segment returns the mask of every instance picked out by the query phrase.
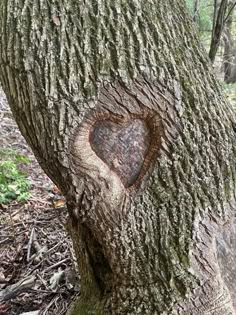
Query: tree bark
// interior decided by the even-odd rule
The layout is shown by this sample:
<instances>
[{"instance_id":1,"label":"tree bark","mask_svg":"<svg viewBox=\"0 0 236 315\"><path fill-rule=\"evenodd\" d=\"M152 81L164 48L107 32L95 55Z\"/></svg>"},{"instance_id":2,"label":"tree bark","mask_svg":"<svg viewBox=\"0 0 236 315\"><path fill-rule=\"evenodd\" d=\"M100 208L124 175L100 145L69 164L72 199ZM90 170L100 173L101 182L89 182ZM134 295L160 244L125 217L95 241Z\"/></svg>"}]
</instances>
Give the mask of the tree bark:
<instances>
[{"instance_id":1,"label":"tree bark","mask_svg":"<svg viewBox=\"0 0 236 315\"><path fill-rule=\"evenodd\" d=\"M228 79L226 83L236 83L236 56L235 54L234 61L234 66L232 70L231 75Z\"/></svg>"},{"instance_id":2,"label":"tree bark","mask_svg":"<svg viewBox=\"0 0 236 315\"><path fill-rule=\"evenodd\" d=\"M232 36L232 22L233 24L232 14L228 19L225 25L224 36L224 55L223 59L224 71L224 81L227 82L231 75L232 70L233 66L233 62L234 48L233 49L234 44Z\"/></svg>"},{"instance_id":3,"label":"tree bark","mask_svg":"<svg viewBox=\"0 0 236 315\"><path fill-rule=\"evenodd\" d=\"M212 63L214 63L216 56L220 43L222 34L224 29L225 23L226 13L227 15L228 0L221 0L220 4L218 6L218 1L216 0L214 2L214 13L212 31L212 35L209 53L209 57Z\"/></svg>"},{"instance_id":4,"label":"tree bark","mask_svg":"<svg viewBox=\"0 0 236 315\"><path fill-rule=\"evenodd\" d=\"M231 83L236 82L236 47L233 38L232 34L233 18L233 9L235 5L235 1L230 1L229 4L229 10L228 8L229 14L228 12L226 23L225 21L224 36L224 56L223 60L224 72L224 81L227 83ZM235 77L235 82L233 79L234 75Z\"/></svg>"},{"instance_id":5,"label":"tree bark","mask_svg":"<svg viewBox=\"0 0 236 315\"><path fill-rule=\"evenodd\" d=\"M199 19L199 8L200 0L194 0L193 14L193 18L194 22L197 22Z\"/></svg>"},{"instance_id":6,"label":"tree bark","mask_svg":"<svg viewBox=\"0 0 236 315\"><path fill-rule=\"evenodd\" d=\"M234 49L233 54L234 54L231 63L232 61L230 74L227 78L226 83L236 83L236 47L234 47Z\"/></svg>"},{"instance_id":7,"label":"tree bark","mask_svg":"<svg viewBox=\"0 0 236 315\"><path fill-rule=\"evenodd\" d=\"M70 218L68 224L77 256L81 277L81 296L69 313L74 315L87 314L215 314L224 315L235 314L229 291L223 280L217 256L216 239L235 212L236 138L235 111L226 101L209 65L183 1L161 0L140 1L134 0L67 0L2 0L0 4L0 80L20 130L32 148L41 166L66 196Z\"/></svg>"}]
</instances>

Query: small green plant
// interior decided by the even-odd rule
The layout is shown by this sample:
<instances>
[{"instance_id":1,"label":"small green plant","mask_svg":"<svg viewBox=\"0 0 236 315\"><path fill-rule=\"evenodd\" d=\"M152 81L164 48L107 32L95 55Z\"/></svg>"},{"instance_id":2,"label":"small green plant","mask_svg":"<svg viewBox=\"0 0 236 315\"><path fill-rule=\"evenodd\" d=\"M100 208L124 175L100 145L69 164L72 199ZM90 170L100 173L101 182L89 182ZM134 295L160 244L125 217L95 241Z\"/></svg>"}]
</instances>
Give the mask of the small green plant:
<instances>
[{"instance_id":1,"label":"small green plant","mask_svg":"<svg viewBox=\"0 0 236 315\"><path fill-rule=\"evenodd\" d=\"M27 176L20 168L25 164L29 163L29 159L13 150L8 149L0 150L0 204L5 204L11 202L12 200L23 201L28 200L30 193L29 194L30 185Z\"/></svg>"}]
</instances>

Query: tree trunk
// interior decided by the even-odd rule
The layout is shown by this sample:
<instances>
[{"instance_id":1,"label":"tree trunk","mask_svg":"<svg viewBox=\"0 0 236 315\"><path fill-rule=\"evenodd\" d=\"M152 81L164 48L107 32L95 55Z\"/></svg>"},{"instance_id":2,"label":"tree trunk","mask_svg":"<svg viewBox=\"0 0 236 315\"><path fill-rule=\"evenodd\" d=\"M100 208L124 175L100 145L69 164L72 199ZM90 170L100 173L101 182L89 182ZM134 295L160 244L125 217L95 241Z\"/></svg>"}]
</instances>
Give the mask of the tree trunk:
<instances>
[{"instance_id":1,"label":"tree trunk","mask_svg":"<svg viewBox=\"0 0 236 315\"><path fill-rule=\"evenodd\" d=\"M200 0L194 0L193 14L193 18L194 22L197 22L199 19L199 8Z\"/></svg>"},{"instance_id":2,"label":"tree trunk","mask_svg":"<svg viewBox=\"0 0 236 315\"><path fill-rule=\"evenodd\" d=\"M212 35L209 53L209 57L212 63L214 63L221 39L221 36L223 32L225 23L225 19L227 11L228 4L228 0L221 0L219 6L217 0L214 0L214 14L213 18Z\"/></svg>"},{"instance_id":3,"label":"tree trunk","mask_svg":"<svg viewBox=\"0 0 236 315\"><path fill-rule=\"evenodd\" d=\"M231 75L228 79L226 83L236 83L236 55L234 58L234 66L232 70Z\"/></svg>"},{"instance_id":4,"label":"tree trunk","mask_svg":"<svg viewBox=\"0 0 236 315\"><path fill-rule=\"evenodd\" d=\"M224 81L227 81L231 74L232 66L232 45L233 47L232 33L231 28L232 30L232 18L230 18L226 24L225 26L224 39L224 54L223 58L224 72Z\"/></svg>"},{"instance_id":5,"label":"tree trunk","mask_svg":"<svg viewBox=\"0 0 236 315\"><path fill-rule=\"evenodd\" d=\"M234 43L232 35L233 15L233 11L232 11L225 24L224 33L224 55L223 59L224 73L224 81L227 83L233 71L234 65L234 56L235 50ZM229 6L231 6L233 5L233 1L230 1Z\"/></svg>"},{"instance_id":6,"label":"tree trunk","mask_svg":"<svg viewBox=\"0 0 236 315\"><path fill-rule=\"evenodd\" d=\"M227 79L226 83L236 83L236 47L235 47L233 52L234 54L233 59L232 57L232 61L230 75Z\"/></svg>"},{"instance_id":7,"label":"tree trunk","mask_svg":"<svg viewBox=\"0 0 236 315\"><path fill-rule=\"evenodd\" d=\"M0 80L20 129L32 148L41 166L66 196L70 219L68 223L78 260L81 276L81 296L69 314L143 314L218 314L222 315L235 314L229 292L223 280L217 257L216 239L234 214L235 206L236 153L235 114L224 98L206 57L200 47L199 41L183 1L161 0L85 0L0 0Z\"/></svg>"}]
</instances>

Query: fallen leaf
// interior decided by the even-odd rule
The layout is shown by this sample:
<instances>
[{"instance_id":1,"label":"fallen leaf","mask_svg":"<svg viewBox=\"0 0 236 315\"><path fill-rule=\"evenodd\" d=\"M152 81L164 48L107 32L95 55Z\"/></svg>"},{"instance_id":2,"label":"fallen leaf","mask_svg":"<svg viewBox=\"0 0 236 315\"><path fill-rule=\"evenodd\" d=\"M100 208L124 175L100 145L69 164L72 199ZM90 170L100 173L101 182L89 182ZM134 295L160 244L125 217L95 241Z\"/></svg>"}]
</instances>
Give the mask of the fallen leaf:
<instances>
[{"instance_id":1,"label":"fallen leaf","mask_svg":"<svg viewBox=\"0 0 236 315\"><path fill-rule=\"evenodd\" d=\"M54 274L50 279L50 288L53 290L57 287L59 283L63 278L65 274L63 270L55 273Z\"/></svg>"},{"instance_id":2,"label":"fallen leaf","mask_svg":"<svg viewBox=\"0 0 236 315\"><path fill-rule=\"evenodd\" d=\"M65 206L66 201L62 199L60 199L56 201L53 201L53 204L55 208L57 208Z\"/></svg>"},{"instance_id":3,"label":"fallen leaf","mask_svg":"<svg viewBox=\"0 0 236 315\"><path fill-rule=\"evenodd\" d=\"M0 282L5 282L6 280L5 276L2 270L0 268Z\"/></svg>"},{"instance_id":4,"label":"fallen leaf","mask_svg":"<svg viewBox=\"0 0 236 315\"><path fill-rule=\"evenodd\" d=\"M59 194L57 193L61 193L60 192L59 188L55 185L53 188L53 192Z\"/></svg>"},{"instance_id":5,"label":"fallen leaf","mask_svg":"<svg viewBox=\"0 0 236 315\"><path fill-rule=\"evenodd\" d=\"M0 314L4 314L10 309L10 305L5 303L4 304L0 304Z\"/></svg>"}]
</instances>

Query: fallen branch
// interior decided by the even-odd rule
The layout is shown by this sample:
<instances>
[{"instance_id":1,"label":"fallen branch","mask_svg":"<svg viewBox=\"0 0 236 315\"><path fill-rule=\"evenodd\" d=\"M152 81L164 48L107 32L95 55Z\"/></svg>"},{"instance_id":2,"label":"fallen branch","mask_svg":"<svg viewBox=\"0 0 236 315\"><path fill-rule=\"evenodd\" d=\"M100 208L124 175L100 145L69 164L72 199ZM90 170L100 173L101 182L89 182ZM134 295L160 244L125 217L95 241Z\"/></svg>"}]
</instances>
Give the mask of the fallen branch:
<instances>
[{"instance_id":1,"label":"fallen branch","mask_svg":"<svg viewBox=\"0 0 236 315\"><path fill-rule=\"evenodd\" d=\"M20 315L39 315L40 311L38 309L37 311L33 311L21 313Z\"/></svg>"},{"instance_id":2,"label":"fallen branch","mask_svg":"<svg viewBox=\"0 0 236 315\"><path fill-rule=\"evenodd\" d=\"M31 250L32 244L35 239L35 231L34 226L31 231L30 237L27 250L27 262L29 262L31 253Z\"/></svg>"},{"instance_id":3,"label":"fallen branch","mask_svg":"<svg viewBox=\"0 0 236 315\"><path fill-rule=\"evenodd\" d=\"M23 279L12 285L10 285L4 289L0 291L0 302L4 302L16 297L18 294L22 292L28 290L26 289L32 288L35 283L36 277L34 276L30 276Z\"/></svg>"},{"instance_id":4,"label":"fallen branch","mask_svg":"<svg viewBox=\"0 0 236 315\"><path fill-rule=\"evenodd\" d=\"M66 258L50 266L44 270L44 272L48 272L50 270L63 264L71 260L69 259L71 258Z\"/></svg>"}]
</instances>

